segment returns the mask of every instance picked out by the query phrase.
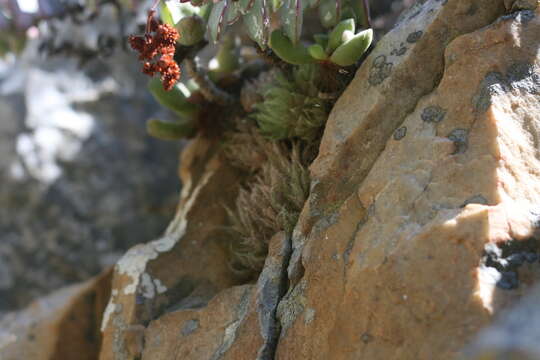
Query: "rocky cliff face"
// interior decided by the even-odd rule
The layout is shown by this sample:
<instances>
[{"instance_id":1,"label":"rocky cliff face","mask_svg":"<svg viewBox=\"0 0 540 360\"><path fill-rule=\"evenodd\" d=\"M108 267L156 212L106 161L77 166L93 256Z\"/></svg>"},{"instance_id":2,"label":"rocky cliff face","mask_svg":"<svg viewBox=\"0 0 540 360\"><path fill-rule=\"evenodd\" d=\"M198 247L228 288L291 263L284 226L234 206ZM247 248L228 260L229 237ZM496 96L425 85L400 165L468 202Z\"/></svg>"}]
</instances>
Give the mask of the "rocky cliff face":
<instances>
[{"instance_id":1,"label":"rocky cliff face","mask_svg":"<svg viewBox=\"0 0 540 360\"><path fill-rule=\"evenodd\" d=\"M184 186L177 215L161 239L131 249L114 268L111 294L107 307L103 306L101 359L432 359L474 358L485 355L489 342L481 342L462 353L467 343L509 305L514 303L540 279L539 244L540 204L540 54L540 12L537 1L469 0L429 0L418 2L378 44L331 112L316 161L311 165L312 189L291 239L281 233L274 235L263 270L255 284L241 284L228 267L222 229L226 219L223 205L230 204L238 190L239 175L224 161L218 145L198 137L184 152L180 173ZM8 350L21 345L16 335L4 334Z\"/></svg>"}]
</instances>

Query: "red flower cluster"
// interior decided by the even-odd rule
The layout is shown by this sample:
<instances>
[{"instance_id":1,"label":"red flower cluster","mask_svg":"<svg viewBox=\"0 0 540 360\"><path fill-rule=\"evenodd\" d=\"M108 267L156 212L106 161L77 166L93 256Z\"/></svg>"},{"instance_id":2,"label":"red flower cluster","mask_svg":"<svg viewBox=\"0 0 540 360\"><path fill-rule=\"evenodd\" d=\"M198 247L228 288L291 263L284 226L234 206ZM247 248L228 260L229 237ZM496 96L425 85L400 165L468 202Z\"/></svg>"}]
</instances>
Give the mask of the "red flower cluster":
<instances>
[{"instance_id":1,"label":"red flower cluster","mask_svg":"<svg viewBox=\"0 0 540 360\"><path fill-rule=\"evenodd\" d=\"M180 77L180 69L174 58L176 40L180 37L175 28L167 24L160 24L154 17L154 11L149 11L146 29L144 36L137 36L131 35L128 39L130 46L135 50L139 52L139 60L144 61L142 72L153 77L158 71L161 75L161 80L166 91L171 90Z\"/></svg>"}]
</instances>

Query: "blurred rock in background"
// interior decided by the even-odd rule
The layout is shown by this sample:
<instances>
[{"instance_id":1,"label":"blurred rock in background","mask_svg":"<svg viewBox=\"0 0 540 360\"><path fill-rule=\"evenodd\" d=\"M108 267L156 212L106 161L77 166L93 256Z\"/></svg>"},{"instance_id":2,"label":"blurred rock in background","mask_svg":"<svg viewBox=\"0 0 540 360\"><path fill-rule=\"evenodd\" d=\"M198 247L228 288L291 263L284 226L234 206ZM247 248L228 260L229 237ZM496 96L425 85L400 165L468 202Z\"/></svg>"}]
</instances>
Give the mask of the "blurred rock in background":
<instances>
[{"instance_id":1,"label":"blurred rock in background","mask_svg":"<svg viewBox=\"0 0 540 360\"><path fill-rule=\"evenodd\" d=\"M51 25L29 28L30 37L23 52L16 56L8 54L0 63L0 313L23 307L33 299L65 285L85 280L113 263L129 247L156 237L164 230L175 209L180 184L176 173L180 144L155 140L145 133L145 121L161 109L146 89L147 78L140 74L137 59L119 46L124 39L118 33L118 22L110 19L114 12L103 11L82 30L68 17L57 23L55 31L70 35L68 46L56 35L54 45L45 42ZM118 35L107 37L110 50L106 58L100 48L106 33ZM70 44L84 44L79 57L61 51L75 49ZM40 32L46 38L32 39L32 32ZM52 50L59 56L42 55ZM135 20L125 28L137 26Z\"/></svg>"}]
</instances>

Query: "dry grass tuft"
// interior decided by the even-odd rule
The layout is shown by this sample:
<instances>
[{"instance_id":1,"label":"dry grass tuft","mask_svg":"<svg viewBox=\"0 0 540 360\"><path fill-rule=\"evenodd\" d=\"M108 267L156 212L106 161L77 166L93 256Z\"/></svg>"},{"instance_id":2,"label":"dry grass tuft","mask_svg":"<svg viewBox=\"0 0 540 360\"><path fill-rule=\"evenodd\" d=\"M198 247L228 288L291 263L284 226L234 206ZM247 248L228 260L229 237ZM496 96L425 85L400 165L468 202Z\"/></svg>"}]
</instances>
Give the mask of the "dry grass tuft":
<instances>
[{"instance_id":1,"label":"dry grass tuft","mask_svg":"<svg viewBox=\"0 0 540 360\"><path fill-rule=\"evenodd\" d=\"M232 266L234 270L243 275L258 274L262 268L266 257L269 239L276 233L282 231L291 234L299 216L301 210L309 194L310 178L306 163L303 159L307 157L299 144L270 141L263 138L256 129L250 129L246 132L236 133L232 136L226 149L228 156L235 165L251 174L247 183L239 192L234 209L227 209L231 223L230 231L233 236L232 251L233 255Z\"/></svg>"}]
</instances>

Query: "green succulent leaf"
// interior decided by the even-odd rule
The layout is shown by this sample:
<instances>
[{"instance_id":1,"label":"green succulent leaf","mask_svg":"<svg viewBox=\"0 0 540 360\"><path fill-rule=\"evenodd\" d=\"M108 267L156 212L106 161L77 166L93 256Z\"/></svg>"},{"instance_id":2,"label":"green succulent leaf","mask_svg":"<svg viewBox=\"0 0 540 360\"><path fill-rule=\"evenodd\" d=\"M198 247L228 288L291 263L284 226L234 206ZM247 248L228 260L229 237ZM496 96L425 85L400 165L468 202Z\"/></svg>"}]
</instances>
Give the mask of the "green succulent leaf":
<instances>
[{"instance_id":1,"label":"green succulent leaf","mask_svg":"<svg viewBox=\"0 0 540 360\"><path fill-rule=\"evenodd\" d=\"M315 34L314 37L315 42L320 45L321 45L325 50L328 44L329 38L328 34Z\"/></svg>"},{"instance_id":2,"label":"green succulent leaf","mask_svg":"<svg viewBox=\"0 0 540 360\"><path fill-rule=\"evenodd\" d=\"M190 116L197 112L197 106L187 101L187 97L189 96L189 92L183 84L178 83L169 91L164 90L161 82L158 77L154 77L149 81L148 86L149 90L157 101L163 106L173 111L181 116Z\"/></svg>"},{"instance_id":3,"label":"green succulent leaf","mask_svg":"<svg viewBox=\"0 0 540 360\"><path fill-rule=\"evenodd\" d=\"M188 2L189 3L181 3L176 0L166 0L168 1L161 2L159 7L161 20L165 23L173 26L179 22L183 18L189 16L198 15L202 9L200 7L194 6Z\"/></svg>"},{"instance_id":4,"label":"green succulent leaf","mask_svg":"<svg viewBox=\"0 0 540 360\"><path fill-rule=\"evenodd\" d=\"M224 32L227 20L228 2L230 0L223 0L213 5L209 16L208 23L208 28L211 39L215 42L217 42L222 34Z\"/></svg>"},{"instance_id":5,"label":"green succulent leaf","mask_svg":"<svg viewBox=\"0 0 540 360\"><path fill-rule=\"evenodd\" d=\"M238 1L240 8L240 12L241 10L242 14L246 14L250 11L253 6L255 2L255 0L240 0Z\"/></svg>"},{"instance_id":6,"label":"green succulent leaf","mask_svg":"<svg viewBox=\"0 0 540 360\"><path fill-rule=\"evenodd\" d=\"M181 35L177 41L180 45L190 46L194 45L198 43L204 39L206 25L201 17L197 15L183 17L175 26L178 31Z\"/></svg>"},{"instance_id":7,"label":"green succulent leaf","mask_svg":"<svg viewBox=\"0 0 540 360\"><path fill-rule=\"evenodd\" d=\"M364 53L368 49L371 44L373 37L373 33L372 29L367 29L356 34L346 41L336 49L330 57L330 61L338 65L343 66L349 66L355 63Z\"/></svg>"},{"instance_id":8,"label":"green succulent leaf","mask_svg":"<svg viewBox=\"0 0 540 360\"><path fill-rule=\"evenodd\" d=\"M301 65L295 68L291 78L286 77L283 73L279 74L263 93L264 101L255 105L256 112L252 115L263 135L273 140L294 139L300 139L310 142L318 136L327 118L329 107L327 102L319 98L317 83L320 79L319 66L311 63L310 65Z\"/></svg>"},{"instance_id":9,"label":"green succulent leaf","mask_svg":"<svg viewBox=\"0 0 540 360\"><path fill-rule=\"evenodd\" d=\"M314 62L314 60L309 53L305 46L301 44L294 45L289 38L284 35L280 30L276 30L272 32L270 40L270 46L277 56L283 60L291 64L297 65L302 64L306 64Z\"/></svg>"},{"instance_id":10,"label":"green succulent leaf","mask_svg":"<svg viewBox=\"0 0 540 360\"><path fill-rule=\"evenodd\" d=\"M231 25L237 22L242 16L241 7L240 2L236 1L232 1L229 5L229 9L227 13L227 25Z\"/></svg>"},{"instance_id":11,"label":"green succulent leaf","mask_svg":"<svg viewBox=\"0 0 540 360\"><path fill-rule=\"evenodd\" d=\"M280 16L283 30L284 30L287 36L291 39L292 43L296 45L299 41L302 30L303 22L303 13L302 0L285 0L285 4L280 11Z\"/></svg>"},{"instance_id":12,"label":"green succulent leaf","mask_svg":"<svg viewBox=\"0 0 540 360\"><path fill-rule=\"evenodd\" d=\"M177 140L183 138L190 137L194 135L195 129L194 124L190 121L182 121L172 122L164 121L157 119L151 119L146 122L146 129L148 133L152 136L162 140Z\"/></svg>"},{"instance_id":13,"label":"green succulent leaf","mask_svg":"<svg viewBox=\"0 0 540 360\"><path fill-rule=\"evenodd\" d=\"M164 23L173 26L175 25L171 12L168 7L164 2L161 2L159 6L160 12L160 17L163 22Z\"/></svg>"},{"instance_id":14,"label":"green succulent leaf","mask_svg":"<svg viewBox=\"0 0 540 360\"><path fill-rule=\"evenodd\" d=\"M213 71L219 73L231 73L236 70L239 66L239 61L240 57L238 44L236 43L235 39L231 34L227 34L224 38L220 45L217 53L215 58L215 62L217 66Z\"/></svg>"},{"instance_id":15,"label":"green succulent leaf","mask_svg":"<svg viewBox=\"0 0 540 360\"><path fill-rule=\"evenodd\" d=\"M347 19L342 21L334 27L334 29L330 32L329 37L328 45L326 49L327 53L331 54L338 46L342 44L342 36L345 31L350 31L354 33L355 29L355 23L354 19Z\"/></svg>"},{"instance_id":16,"label":"green succulent leaf","mask_svg":"<svg viewBox=\"0 0 540 360\"><path fill-rule=\"evenodd\" d=\"M321 0L318 8L319 12L319 15L321 23L325 28L329 28L336 25L339 21L341 17L341 0Z\"/></svg>"},{"instance_id":17,"label":"green succulent leaf","mask_svg":"<svg viewBox=\"0 0 540 360\"><path fill-rule=\"evenodd\" d=\"M319 44L314 44L308 47L308 51L311 56L317 60L321 60L321 61L325 60L329 57L328 56L324 50L324 48Z\"/></svg>"},{"instance_id":18,"label":"green succulent leaf","mask_svg":"<svg viewBox=\"0 0 540 360\"><path fill-rule=\"evenodd\" d=\"M209 18L213 7L213 3L211 2L209 2L200 7L199 16L201 16L205 22L206 23L208 23Z\"/></svg>"},{"instance_id":19,"label":"green succulent leaf","mask_svg":"<svg viewBox=\"0 0 540 360\"><path fill-rule=\"evenodd\" d=\"M269 20L269 11L266 0L253 0L253 4L251 8L247 14L243 18L244 23L246 27L247 32L251 39L258 43L261 48L266 48L268 40L269 29L270 25Z\"/></svg>"},{"instance_id":20,"label":"green succulent leaf","mask_svg":"<svg viewBox=\"0 0 540 360\"><path fill-rule=\"evenodd\" d=\"M284 4L284 1L288 1L286 0L271 0L272 10L273 12L277 12Z\"/></svg>"}]
</instances>

